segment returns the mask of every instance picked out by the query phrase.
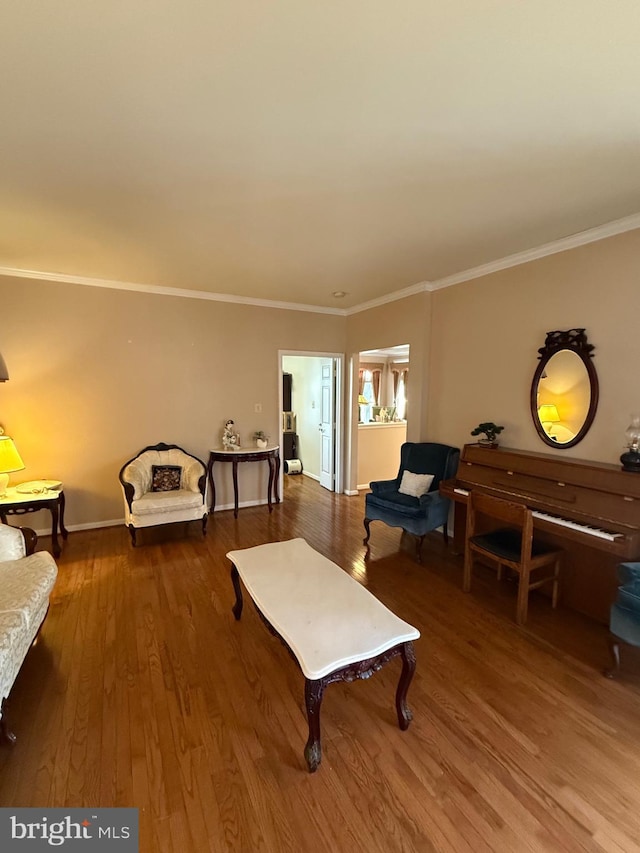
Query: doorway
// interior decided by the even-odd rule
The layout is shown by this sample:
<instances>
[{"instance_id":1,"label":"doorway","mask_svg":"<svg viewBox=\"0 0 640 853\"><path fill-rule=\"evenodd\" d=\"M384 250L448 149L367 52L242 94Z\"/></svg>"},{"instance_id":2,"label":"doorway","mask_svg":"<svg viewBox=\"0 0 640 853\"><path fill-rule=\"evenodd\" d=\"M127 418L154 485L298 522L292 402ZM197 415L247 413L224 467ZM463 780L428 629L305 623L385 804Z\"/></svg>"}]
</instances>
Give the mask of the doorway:
<instances>
[{"instance_id":1,"label":"doorway","mask_svg":"<svg viewBox=\"0 0 640 853\"><path fill-rule=\"evenodd\" d=\"M360 352L357 375L358 419L356 454L356 487L358 491L368 489L370 481L392 479L397 475L401 445L406 441L408 408L407 391L410 357L410 348L408 344Z\"/></svg>"},{"instance_id":2,"label":"doorway","mask_svg":"<svg viewBox=\"0 0 640 853\"><path fill-rule=\"evenodd\" d=\"M335 353L312 353L301 351L279 351L280 409L284 414L284 386L290 387L291 412L283 418L284 426L294 429L294 439L290 433L281 433L282 478L296 473L316 480L327 490L340 492L343 488L343 475L342 454L343 440L342 393L344 378L344 355ZM292 453L293 446L298 465L290 464L286 457ZM285 376L291 377L285 383Z\"/></svg>"}]
</instances>

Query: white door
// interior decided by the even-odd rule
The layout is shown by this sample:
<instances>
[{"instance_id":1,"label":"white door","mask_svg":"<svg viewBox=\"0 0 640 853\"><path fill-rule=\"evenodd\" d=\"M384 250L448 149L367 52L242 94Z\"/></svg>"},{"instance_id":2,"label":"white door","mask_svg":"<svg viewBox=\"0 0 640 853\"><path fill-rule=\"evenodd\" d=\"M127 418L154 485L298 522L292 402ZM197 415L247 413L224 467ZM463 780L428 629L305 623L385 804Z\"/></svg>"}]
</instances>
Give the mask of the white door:
<instances>
[{"instance_id":1,"label":"white door","mask_svg":"<svg viewBox=\"0 0 640 853\"><path fill-rule=\"evenodd\" d=\"M321 366L321 421L319 426L321 435L321 447L320 484L327 489L333 491L335 487L335 376L334 359L324 360Z\"/></svg>"}]
</instances>

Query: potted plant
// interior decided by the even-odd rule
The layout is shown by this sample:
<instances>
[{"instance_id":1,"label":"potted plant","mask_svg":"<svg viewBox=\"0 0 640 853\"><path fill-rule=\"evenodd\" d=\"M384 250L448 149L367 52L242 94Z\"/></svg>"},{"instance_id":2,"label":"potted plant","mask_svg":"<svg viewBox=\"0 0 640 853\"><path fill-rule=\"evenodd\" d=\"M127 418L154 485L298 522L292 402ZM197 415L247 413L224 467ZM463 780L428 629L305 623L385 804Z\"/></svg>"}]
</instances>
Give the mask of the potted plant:
<instances>
[{"instance_id":1,"label":"potted plant","mask_svg":"<svg viewBox=\"0 0 640 853\"><path fill-rule=\"evenodd\" d=\"M268 445L268 439L266 435L263 431L256 431L254 434L254 438L256 442L257 448L265 449Z\"/></svg>"},{"instance_id":2,"label":"potted plant","mask_svg":"<svg viewBox=\"0 0 640 853\"><path fill-rule=\"evenodd\" d=\"M471 436L477 436L482 434L486 437L478 440L478 444L489 447L497 447L498 443L497 438L498 434L502 432L504 428L503 426L499 426L492 422L485 422L479 424L475 429L471 431Z\"/></svg>"}]
</instances>

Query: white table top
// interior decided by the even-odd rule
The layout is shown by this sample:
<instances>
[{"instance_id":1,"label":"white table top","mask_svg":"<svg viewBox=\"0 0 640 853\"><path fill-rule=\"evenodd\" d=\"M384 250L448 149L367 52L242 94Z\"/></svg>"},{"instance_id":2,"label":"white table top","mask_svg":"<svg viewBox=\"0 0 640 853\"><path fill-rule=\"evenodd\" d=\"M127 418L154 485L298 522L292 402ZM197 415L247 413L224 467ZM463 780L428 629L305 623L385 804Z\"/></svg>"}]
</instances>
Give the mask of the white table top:
<instances>
[{"instance_id":1,"label":"white table top","mask_svg":"<svg viewBox=\"0 0 640 853\"><path fill-rule=\"evenodd\" d=\"M339 566L312 549L303 538L228 552L227 556L236 567L245 586L258 608L293 651L305 676L314 681L338 669L376 656L401 643L418 639L420 634L417 629L398 617Z\"/></svg>"},{"instance_id":2,"label":"white table top","mask_svg":"<svg viewBox=\"0 0 640 853\"><path fill-rule=\"evenodd\" d=\"M236 447L235 449L223 448L225 447L215 448L209 452L218 454L222 454L230 456L239 456L245 454L259 453L277 450L279 449L279 445L271 445L264 448L260 448L256 446L250 446Z\"/></svg>"},{"instance_id":3,"label":"white table top","mask_svg":"<svg viewBox=\"0 0 640 853\"><path fill-rule=\"evenodd\" d=\"M4 496L0 497L0 505L4 503L30 503L41 500L50 500L59 496L61 490L62 484L60 484L60 488L52 489L43 487L41 490L35 491L37 487L35 483L40 482L44 483L49 482L60 482L58 481L32 481L34 484L33 491L25 492L17 490L22 487L8 487Z\"/></svg>"}]
</instances>

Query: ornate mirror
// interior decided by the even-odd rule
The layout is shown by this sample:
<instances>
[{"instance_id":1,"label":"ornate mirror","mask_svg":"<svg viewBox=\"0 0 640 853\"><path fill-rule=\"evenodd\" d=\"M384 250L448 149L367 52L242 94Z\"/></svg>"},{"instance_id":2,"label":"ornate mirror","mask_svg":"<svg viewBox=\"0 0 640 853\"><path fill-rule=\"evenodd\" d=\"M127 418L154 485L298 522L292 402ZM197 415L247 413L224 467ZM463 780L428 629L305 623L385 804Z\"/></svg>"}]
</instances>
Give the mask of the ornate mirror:
<instances>
[{"instance_id":1,"label":"ornate mirror","mask_svg":"<svg viewBox=\"0 0 640 853\"><path fill-rule=\"evenodd\" d=\"M596 412L599 392L597 375L592 360L594 346L588 343L584 329L572 329L567 331L555 331L547 333L544 346L538 350L540 362L535 372L531 388L530 402L533 421L539 436L549 446L560 449L572 447L584 438L592 423Z\"/></svg>"}]
</instances>

